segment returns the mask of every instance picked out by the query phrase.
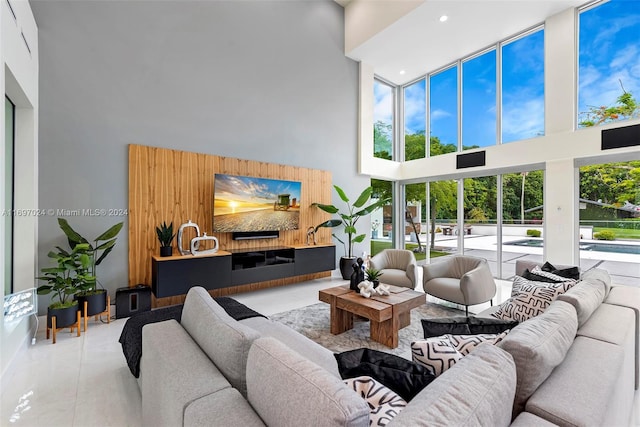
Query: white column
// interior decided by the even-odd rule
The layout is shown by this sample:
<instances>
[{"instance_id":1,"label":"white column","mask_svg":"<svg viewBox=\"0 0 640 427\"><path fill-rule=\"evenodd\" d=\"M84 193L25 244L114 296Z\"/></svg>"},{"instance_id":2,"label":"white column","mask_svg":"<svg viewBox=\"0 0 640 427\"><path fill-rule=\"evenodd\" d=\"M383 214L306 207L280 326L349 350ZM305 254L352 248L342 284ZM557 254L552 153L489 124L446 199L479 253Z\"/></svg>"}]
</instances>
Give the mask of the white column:
<instances>
[{"instance_id":1,"label":"white column","mask_svg":"<svg viewBox=\"0 0 640 427\"><path fill-rule=\"evenodd\" d=\"M577 202L579 190L578 171L572 159L547 162L545 174L544 211L544 259L554 264L560 264L579 265L579 206Z\"/></svg>"}]
</instances>

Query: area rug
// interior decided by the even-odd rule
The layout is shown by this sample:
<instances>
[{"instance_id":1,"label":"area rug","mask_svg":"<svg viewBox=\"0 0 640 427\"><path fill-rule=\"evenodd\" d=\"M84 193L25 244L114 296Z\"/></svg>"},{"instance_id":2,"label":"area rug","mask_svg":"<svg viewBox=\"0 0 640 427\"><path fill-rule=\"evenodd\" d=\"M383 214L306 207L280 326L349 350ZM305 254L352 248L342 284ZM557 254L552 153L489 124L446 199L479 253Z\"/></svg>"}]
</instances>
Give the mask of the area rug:
<instances>
[{"instance_id":1,"label":"area rug","mask_svg":"<svg viewBox=\"0 0 640 427\"><path fill-rule=\"evenodd\" d=\"M426 304L411 311L411 324L399 331L399 346L395 349L391 349L370 339L370 328L368 320L355 317L354 322L354 328L338 335L331 335L330 330L330 306L324 302L293 310L276 314L269 316L273 320L282 323L304 335L326 348L336 353L363 347L392 353L410 359L411 355L410 346L411 342L423 338L421 319L424 318L464 316L464 311L428 302Z\"/></svg>"}]
</instances>

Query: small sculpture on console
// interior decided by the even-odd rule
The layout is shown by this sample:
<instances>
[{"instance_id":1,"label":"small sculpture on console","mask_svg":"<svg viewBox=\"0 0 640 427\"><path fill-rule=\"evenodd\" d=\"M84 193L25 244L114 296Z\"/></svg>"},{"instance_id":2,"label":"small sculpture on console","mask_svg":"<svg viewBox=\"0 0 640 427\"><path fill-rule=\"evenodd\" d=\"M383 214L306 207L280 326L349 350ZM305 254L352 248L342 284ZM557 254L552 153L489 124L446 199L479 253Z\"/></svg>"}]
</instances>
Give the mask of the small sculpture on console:
<instances>
[{"instance_id":1,"label":"small sculpture on console","mask_svg":"<svg viewBox=\"0 0 640 427\"><path fill-rule=\"evenodd\" d=\"M316 229L313 227L309 227L306 234L307 238L306 243L307 245L311 245L310 241L314 242L313 243L313 245L317 245L316 236Z\"/></svg>"},{"instance_id":2,"label":"small sculpture on console","mask_svg":"<svg viewBox=\"0 0 640 427\"><path fill-rule=\"evenodd\" d=\"M219 244L217 238L213 236L207 236L206 232L200 237L196 237L191 240L190 248L192 256L200 256L212 254L218 252L219 248ZM198 250L200 243L204 241L214 241L214 247L210 249L200 251Z\"/></svg>"},{"instance_id":3,"label":"small sculpture on console","mask_svg":"<svg viewBox=\"0 0 640 427\"><path fill-rule=\"evenodd\" d=\"M200 230L198 225L194 223L189 219L187 223L182 224L179 228L178 235L177 239L179 239L177 243L179 251L181 255L188 255L192 253L190 246L186 249L183 248L183 233L185 228L194 227L196 233L196 237L200 237ZM199 245L199 242L196 244ZM198 249L198 246L195 248Z\"/></svg>"},{"instance_id":4,"label":"small sculpture on console","mask_svg":"<svg viewBox=\"0 0 640 427\"><path fill-rule=\"evenodd\" d=\"M358 284L358 288L360 289L359 293L364 297L366 298L370 298L371 296L376 294L376 291L373 286L373 283L366 280L364 280Z\"/></svg>"}]
</instances>

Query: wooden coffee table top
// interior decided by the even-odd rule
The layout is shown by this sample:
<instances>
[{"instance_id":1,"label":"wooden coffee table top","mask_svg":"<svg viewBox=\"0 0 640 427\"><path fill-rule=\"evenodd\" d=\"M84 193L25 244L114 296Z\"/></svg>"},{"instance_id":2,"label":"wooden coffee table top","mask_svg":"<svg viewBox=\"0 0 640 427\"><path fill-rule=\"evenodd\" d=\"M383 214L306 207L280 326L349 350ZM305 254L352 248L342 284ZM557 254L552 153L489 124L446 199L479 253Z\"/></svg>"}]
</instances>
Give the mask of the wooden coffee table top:
<instances>
[{"instance_id":1,"label":"wooden coffee table top","mask_svg":"<svg viewBox=\"0 0 640 427\"><path fill-rule=\"evenodd\" d=\"M343 285L318 291L320 301L331 304L333 298L336 298L336 303L338 307L359 315L372 319L372 317L379 321L385 320L391 317L393 308L402 312L410 310L419 306L426 302L426 294L415 291L407 288L389 285L390 295L386 296L380 295L371 296L370 298L365 298L358 293L349 289L349 285ZM374 312L380 312L377 315L373 315Z\"/></svg>"}]
</instances>

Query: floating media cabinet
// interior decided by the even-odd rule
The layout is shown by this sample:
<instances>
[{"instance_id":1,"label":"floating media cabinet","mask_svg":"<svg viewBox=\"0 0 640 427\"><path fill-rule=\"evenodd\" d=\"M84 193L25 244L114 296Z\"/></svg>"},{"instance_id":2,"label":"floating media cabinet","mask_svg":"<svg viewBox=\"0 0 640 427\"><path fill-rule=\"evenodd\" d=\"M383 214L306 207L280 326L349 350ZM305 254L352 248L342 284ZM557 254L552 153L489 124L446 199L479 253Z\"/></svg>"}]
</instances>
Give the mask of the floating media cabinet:
<instances>
[{"instance_id":1,"label":"floating media cabinet","mask_svg":"<svg viewBox=\"0 0 640 427\"><path fill-rule=\"evenodd\" d=\"M224 251L220 250L213 255L195 256L190 255L165 257L152 256L152 291L156 298L161 298L185 295L192 286L201 286L208 290L219 289L328 271L335 269L335 245L316 245L312 246L301 245L297 246L281 246Z\"/></svg>"}]
</instances>

